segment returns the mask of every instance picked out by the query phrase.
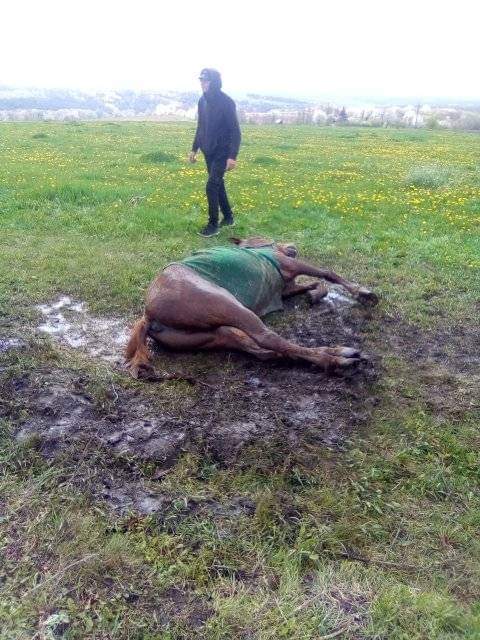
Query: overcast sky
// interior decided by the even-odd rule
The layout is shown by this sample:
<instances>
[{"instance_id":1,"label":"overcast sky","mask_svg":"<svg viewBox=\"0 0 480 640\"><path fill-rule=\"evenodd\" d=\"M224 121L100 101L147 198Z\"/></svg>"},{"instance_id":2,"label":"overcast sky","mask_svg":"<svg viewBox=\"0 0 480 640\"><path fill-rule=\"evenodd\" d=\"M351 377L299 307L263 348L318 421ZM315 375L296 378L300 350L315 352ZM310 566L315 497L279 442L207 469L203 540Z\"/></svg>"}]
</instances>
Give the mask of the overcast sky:
<instances>
[{"instance_id":1,"label":"overcast sky","mask_svg":"<svg viewBox=\"0 0 480 640\"><path fill-rule=\"evenodd\" d=\"M222 72L225 92L238 95L250 92L280 95L314 97L325 95L480 98L479 66L480 2L461 0L445 3L440 0L338 0L334 1L206 0L139 0L126 2L106 0L20 0L3 4L1 11L2 32L0 40L0 85L93 89L110 88L198 90L198 73L203 66L214 66Z\"/></svg>"}]
</instances>

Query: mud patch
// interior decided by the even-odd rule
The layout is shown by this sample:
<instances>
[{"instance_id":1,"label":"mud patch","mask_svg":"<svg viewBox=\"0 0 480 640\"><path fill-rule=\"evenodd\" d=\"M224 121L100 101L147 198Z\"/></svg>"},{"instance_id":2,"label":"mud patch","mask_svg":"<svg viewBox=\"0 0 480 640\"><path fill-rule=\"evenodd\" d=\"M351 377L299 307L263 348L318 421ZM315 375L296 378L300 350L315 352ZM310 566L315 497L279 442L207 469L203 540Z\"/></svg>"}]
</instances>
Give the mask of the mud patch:
<instances>
[{"instance_id":1,"label":"mud patch","mask_svg":"<svg viewBox=\"0 0 480 640\"><path fill-rule=\"evenodd\" d=\"M177 413L156 413L146 400L123 389L116 389L115 415L104 416L79 382L62 369L44 374L39 387L36 380L12 383L26 398L32 417L21 424L17 437L23 440L38 432L51 452L62 447L62 443L80 435L94 437L118 454L159 460L168 465L188 442L206 448L221 460L231 459L245 445L276 438L281 433L288 447L294 446L309 434L317 441L339 447L345 433L366 419L372 403L368 389L374 369L368 364L341 377L329 377L315 367L288 362L262 363L245 354L220 352L201 352L194 354L157 352L154 362L158 369L189 373L209 386L197 385L194 410L179 394ZM367 317L349 298L333 290L322 303L312 309L303 301L289 302L285 313L273 318L274 325L282 319L283 327L274 326L280 333L305 345L343 344L360 348L362 327ZM85 304L64 296L51 304L39 306L45 322L38 328L66 346L82 350L89 355L116 363L126 336L125 324L119 320L96 318L88 314ZM162 395L162 385L157 392Z\"/></svg>"},{"instance_id":2,"label":"mud patch","mask_svg":"<svg viewBox=\"0 0 480 640\"><path fill-rule=\"evenodd\" d=\"M131 460L138 470L145 460L161 471L168 470L183 452L199 453L221 466L235 462L248 465L282 465L293 459L310 459L314 465L321 464L322 449L342 450L348 437L366 423L376 402L372 389L376 374L374 364L368 361L340 376L328 376L313 365L290 362L259 362L247 354L228 352L177 353L155 350L153 362L158 371L190 375L206 384L186 390L184 383L172 382L156 385L159 403L143 394L146 383L103 390L108 396L108 402L100 402L90 395L87 374L52 367L6 380L1 394L7 399L2 410L14 423L16 440L35 443L46 457L72 456L72 448L91 452L97 450L114 465L120 460ZM306 346L341 345L362 349L362 335L370 313L333 288L321 303L311 308L303 298L287 301L285 312L269 318L268 323L282 335ZM52 303L38 306L44 320L38 330L46 333L63 345L114 365L119 361L126 336L125 323L119 320L98 318L89 315L85 304L64 296ZM97 479L93 493L123 514L133 511L148 514L170 512L171 508L156 487L142 481L142 475L130 471L103 478L102 470L96 469ZM215 504L189 505L186 512L226 508ZM240 513L245 505L230 505L231 509Z\"/></svg>"},{"instance_id":3,"label":"mud patch","mask_svg":"<svg viewBox=\"0 0 480 640\"><path fill-rule=\"evenodd\" d=\"M91 357L100 359L113 364L119 364L123 358L123 351L128 339L128 329L124 320L109 318L102 318L89 315L86 303L72 300L69 296L63 296L54 302L37 306L43 317L43 322L37 327L37 331L44 334L48 334L51 338L65 346L80 350Z\"/></svg>"},{"instance_id":4,"label":"mud patch","mask_svg":"<svg viewBox=\"0 0 480 640\"><path fill-rule=\"evenodd\" d=\"M480 371L480 328L476 319L470 324L447 329L435 329L426 330L404 322L398 317L384 318L386 345L395 353L399 353L409 360L421 363L429 362L442 367L455 374L478 375Z\"/></svg>"},{"instance_id":5,"label":"mud patch","mask_svg":"<svg viewBox=\"0 0 480 640\"><path fill-rule=\"evenodd\" d=\"M349 307L355 305L355 300L344 293L343 290L338 287L331 286L329 289L327 294L323 300L325 304L326 302L332 308L341 308L346 306Z\"/></svg>"},{"instance_id":6,"label":"mud patch","mask_svg":"<svg viewBox=\"0 0 480 640\"><path fill-rule=\"evenodd\" d=\"M163 492L161 484L141 477L131 478L127 481L125 477L121 478L116 472L107 477L103 473L96 477L95 485L91 486L90 490L95 497L107 502L122 516L126 516L132 513L139 513L143 515L155 515L155 521L157 525L165 525L167 529L174 530L180 522L190 517L203 518L213 517L224 520L237 519L242 516L251 517L255 511L255 503L248 498L238 497L227 499L221 503L211 498L197 498L181 495L168 495Z\"/></svg>"},{"instance_id":7,"label":"mud patch","mask_svg":"<svg viewBox=\"0 0 480 640\"><path fill-rule=\"evenodd\" d=\"M210 606L200 597L196 593L181 590L175 587L171 587L162 594L161 598L164 602L165 608L170 617L180 621L187 625L189 629L198 630L203 627L206 621L214 614L215 610ZM161 614L165 615L163 608Z\"/></svg>"},{"instance_id":8,"label":"mud patch","mask_svg":"<svg viewBox=\"0 0 480 640\"><path fill-rule=\"evenodd\" d=\"M480 409L479 393L480 385L480 329L476 323L460 325L450 329L422 329L404 322L401 318L384 318L382 330L385 337L381 347L387 355L389 353L409 363L411 370L408 376L416 379L416 388L415 397L423 401L439 423L452 417Z\"/></svg>"},{"instance_id":9,"label":"mud patch","mask_svg":"<svg viewBox=\"0 0 480 640\"><path fill-rule=\"evenodd\" d=\"M140 397L119 388L114 391L116 398L113 410L108 413L98 407L93 398L85 391L83 377L75 376L64 370L53 370L43 375L40 387L36 378L22 378L20 385L18 380L10 381L9 386L17 391L17 396L24 396L31 417L20 421L16 434L17 440L25 442L39 437L39 445L46 456L56 455L76 440L86 442L91 441L107 448L116 456L134 456L139 460L151 459L167 467L178 457L187 438L186 425L178 417L168 414L157 415Z\"/></svg>"},{"instance_id":10,"label":"mud patch","mask_svg":"<svg viewBox=\"0 0 480 640\"><path fill-rule=\"evenodd\" d=\"M376 368L373 361L365 361L358 368L347 371L340 376L329 376L312 365L284 361L261 363L244 354L228 354L229 374L223 376L222 382L209 380L216 390L207 398L204 393L200 401L202 414L210 426L203 434L208 449L221 460L234 458L245 445L257 446L261 443L278 452L279 458L289 456L294 452L304 452L310 447L325 447L337 450L342 449L348 436L367 421L377 400L372 390L376 375ZM315 307L310 307L303 299L290 300L284 314L279 314L271 321L275 329L285 337L306 346L330 346L341 345L363 349L362 331L370 315L349 298L332 289L327 297ZM221 369L221 355L212 353L211 357ZM198 369L193 375L202 375Z\"/></svg>"},{"instance_id":11,"label":"mud patch","mask_svg":"<svg viewBox=\"0 0 480 640\"><path fill-rule=\"evenodd\" d=\"M182 383L170 382L154 387L159 400L171 398L161 406L144 395L145 382L129 388L116 384L105 407L89 395L86 376L58 368L23 375L4 382L2 411L16 426L16 439L23 441L34 439L45 456L75 456L70 451L85 451L94 460L96 451L102 452L102 463L96 466L92 494L110 504L117 512L151 514L173 522L191 514L218 513L222 516L249 514L253 505L240 504L220 505L208 500L199 502L162 494L161 480L183 452L199 453L218 465L234 464L268 470L296 464L312 466L322 464L326 449L339 453L368 421L379 399L375 395L377 376L381 369L379 360L375 358L340 376L328 376L313 365L288 362L259 362L247 354L228 352L175 353L159 350L152 344L156 369L173 373L186 373L206 383L188 391ZM444 371L454 372L455 380L478 380L478 337L473 330L425 332L362 307L334 289L322 302L312 308L301 298L289 300L284 313L270 317L267 323L284 336L306 346L343 345L364 350L366 338L385 355L392 355L415 364L421 383L418 398L427 390L430 395L425 401L459 403L458 389ZM71 324L70 329L50 334L72 347L72 327L82 326L80 348L93 357L103 357L98 348L97 320L87 315L85 305L63 298L43 308L45 324L55 325L54 318L61 314L60 325ZM111 334L121 335L125 327L115 319L109 326L102 344L106 358L111 356L112 345L121 342ZM141 471L142 460L157 469L157 479L147 481ZM116 469L121 459L132 464L127 471ZM112 473L102 468L109 459Z\"/></svg>"}]
</instances>

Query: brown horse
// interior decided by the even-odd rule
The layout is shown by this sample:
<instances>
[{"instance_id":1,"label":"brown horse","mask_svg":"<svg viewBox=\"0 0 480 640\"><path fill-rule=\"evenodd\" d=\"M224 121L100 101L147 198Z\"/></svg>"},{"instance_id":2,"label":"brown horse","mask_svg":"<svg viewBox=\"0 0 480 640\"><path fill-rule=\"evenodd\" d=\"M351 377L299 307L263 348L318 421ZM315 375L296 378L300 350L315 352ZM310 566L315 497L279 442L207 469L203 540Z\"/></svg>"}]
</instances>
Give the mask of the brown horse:
<instances>
[{"instance_id":1,"label":"brown horse","mask_svg":"<svg viewBox=\"0 0 480 640\"><path fill-rule=\"evenodd\" d=\"M302 275L317 277L342 286L349 293L363 304L373 305L379 302L377 296L368 290L350 282L329 270L319 268L297 259L298 252L294 245L277 243L261 238L251 238L242 240L231 238L236 247L229 250L249 249L251 253L269 247L271 251L271 258L278 272L277 279L273 275L271 289L265 287L249 308L230 290L201 275L187 264L175 263L168 266L158 275L148 289L144 316L135 323L126 351L127 366L134 377L148 375L152 370L147 342L148 336L167 348L182 350L211 349L216 348L242 350L264 360L275 358L303 359L320 366L325 370L347 367L357 362L361 356L358 350L343 346L307 348L286 340L266 326L260 318L271 303L276 294L277 280L282 298L308 292L313 302L326 294L327 290L321 283L296 284L295 279ZM262 285L249 278L247 293ZM224 248L223 252L227 257L226 269L235 267L235 261L228 265L228 250Z\"/></svg>"}]
</instances>

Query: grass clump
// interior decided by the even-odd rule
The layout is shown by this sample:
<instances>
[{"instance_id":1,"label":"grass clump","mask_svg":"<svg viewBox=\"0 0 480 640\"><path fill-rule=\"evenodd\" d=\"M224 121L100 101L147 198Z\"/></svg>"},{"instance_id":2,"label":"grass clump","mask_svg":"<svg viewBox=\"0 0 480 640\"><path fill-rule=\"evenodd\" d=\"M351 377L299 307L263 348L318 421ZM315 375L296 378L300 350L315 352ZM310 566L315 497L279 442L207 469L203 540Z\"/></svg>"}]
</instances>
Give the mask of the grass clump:
<instances>
[{"instance_id":1,"label":"grass clump","mask_svg":"<svg viewBox=\"0 0 480 640\"><path fill-rule=\"evenodd\" d=\"M434 165L427 165L414 167L408 173L405 180L407 186L424 188L429 189L435 189L445 186L450 183L453 177L453 172L450 168Z\"/></svg>"},{"instance_id":2,"label":"grass clump","mask_svg":"<svg viewBox=\"0 0 480 640\"><path fill-rule=\"evenodd\" d=\"M176 158L172 155L161 151L154 151L141 156L141 161L145 163L160 164L173 162Z\"/></svg>"},{"instance_id":3,"label":"grass clump","mask_svg":"<svg viewBox=\"0 0 480 640\"><path fill-rule=\"evenodd\" d=\"M429 592L420 593L416 590L403 585L395 585L385 591L375 599L371 609L372 623L367 637L387 637L393 640L433 638L445 639L462 638L473 640L477 637L479 618L474 614L470 614L457 608L447 595Z\"/></svg>"},{"instance_id":4,"label":"grass clump","mask_svg":"<svg viewBox=\"0 0 480 640\"><path fill-rule=\"evenodd\" d=\"M267 156L258 156L252 161L256 164L268 166L278 164L279 161L277 159Z\"/></svg>"},{"instance_id":5,"label":"grass clump","mask_svg":"<svg viewBox=\"0 0 480 640\"><path fill-rule=\"evenodd\" d=\"M107 202L115 201L119 196L124 195L116 188L99 188L95 186L89 186L81 184L65 184L57 187L50 188L36 194L36 200L54 203L65 206L85 206L98 205Z\"/></svg>"}]
</instances>

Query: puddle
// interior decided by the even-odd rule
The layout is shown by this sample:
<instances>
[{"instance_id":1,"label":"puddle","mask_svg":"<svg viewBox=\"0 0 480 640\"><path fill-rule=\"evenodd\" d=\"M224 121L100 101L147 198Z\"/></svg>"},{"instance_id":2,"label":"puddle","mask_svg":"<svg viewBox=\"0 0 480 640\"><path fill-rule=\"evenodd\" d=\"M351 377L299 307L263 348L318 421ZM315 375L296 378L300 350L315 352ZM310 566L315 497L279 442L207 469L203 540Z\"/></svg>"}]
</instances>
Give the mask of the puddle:
<instances>
[{"instance_id":1,"label":"puddle","mask_svg":"<svg viewBox=\"0 0 480 640\"><path fill-rule=\"evenodd\" d=\"M354 298L348 296L343 293L338 289L330 287L328 293L323 300L331 305L335 307L342 305L346 305L351 306L357 303Z\"/></svg>"},{"instance_id":2,"label":"puddle","mask_svg":"<svg viewBox=\"0 0 480 640\"><path fill-rule=\"evenodd\" d=\"M122 319L96 317L89 314L86 303L72 300L69 296L62 296L56 301L49 304L42 304L37 306L43 317L43 322L37 327L38 331L49 335L56 341L71 348L78 349L91 356L116 364L123 360L123 350L128 340L129 330Z\"/></svg>"}]
</instances>

